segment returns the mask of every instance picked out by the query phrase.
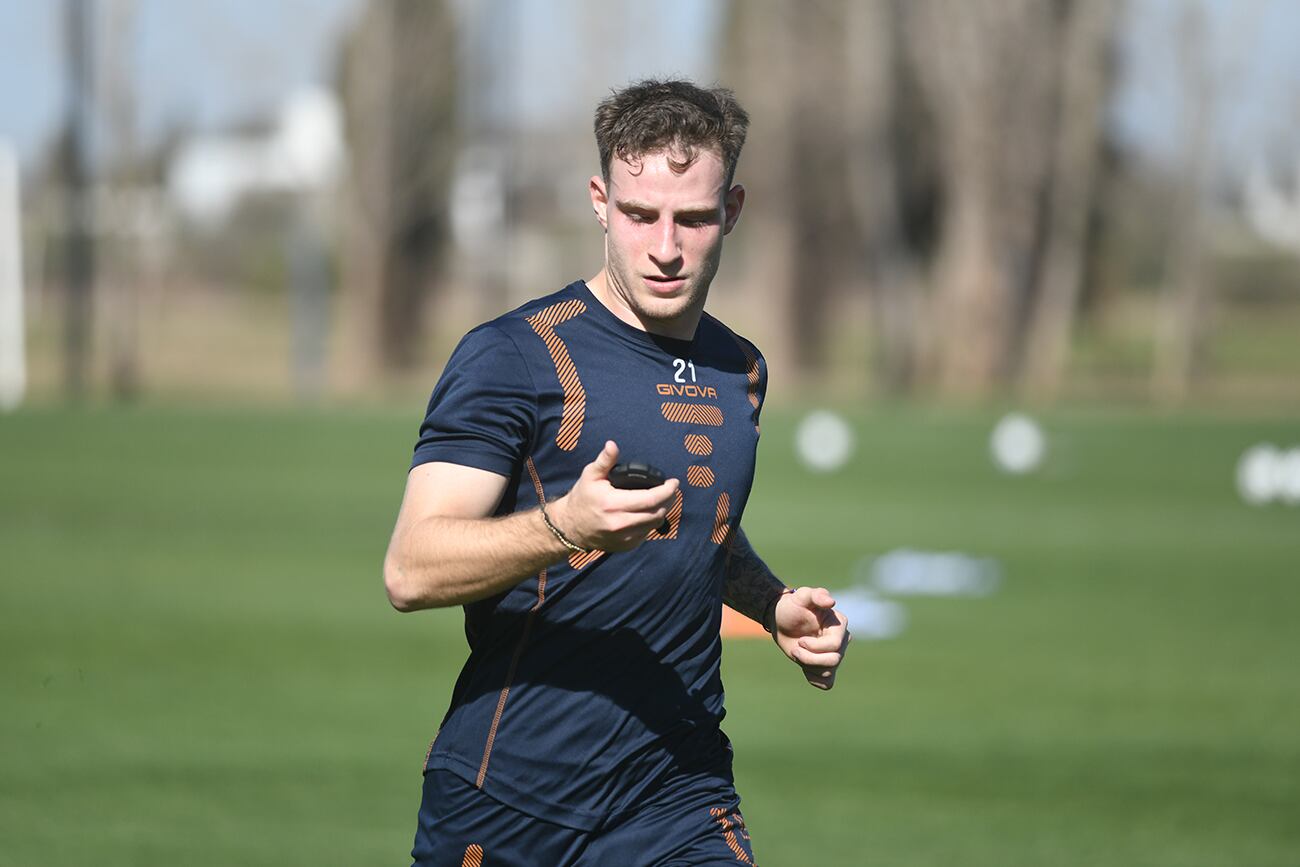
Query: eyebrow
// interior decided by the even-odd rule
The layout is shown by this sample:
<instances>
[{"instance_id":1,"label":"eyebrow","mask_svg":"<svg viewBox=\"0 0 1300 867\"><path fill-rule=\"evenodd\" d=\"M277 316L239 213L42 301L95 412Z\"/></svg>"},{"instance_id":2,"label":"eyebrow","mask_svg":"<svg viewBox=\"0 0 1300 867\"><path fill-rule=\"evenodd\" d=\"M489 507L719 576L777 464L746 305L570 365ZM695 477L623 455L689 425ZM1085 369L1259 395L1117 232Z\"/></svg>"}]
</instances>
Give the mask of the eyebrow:
<instances>
[{"instance_id":1,"label":"eyebrow","mask_svg":"<svg viewBox=\"0 0 1300 867\"><path fill-rule=\"evenodd\" d=\"M675 215L679 217L695 218L714 215L717 211L716 206L708 205L690 205L676 211ZM637 211L651 213L658 213L660 208L638 200L618 200L615 206L624 211Z\"/></svg>"}]
</instances>

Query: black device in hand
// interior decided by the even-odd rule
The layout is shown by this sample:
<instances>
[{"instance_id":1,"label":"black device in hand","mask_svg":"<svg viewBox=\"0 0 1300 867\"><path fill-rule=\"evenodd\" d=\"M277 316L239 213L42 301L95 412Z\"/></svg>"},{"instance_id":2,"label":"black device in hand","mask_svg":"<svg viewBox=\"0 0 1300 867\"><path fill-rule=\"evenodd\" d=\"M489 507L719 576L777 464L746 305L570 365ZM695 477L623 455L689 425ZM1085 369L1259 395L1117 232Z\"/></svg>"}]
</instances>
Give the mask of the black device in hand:
<instances>
[{"instance_id":1,"label":"black device in hand","mask_svg":"<svg viewBox=\"0 0 1300 867\"><path fill-rule=\"evenodd\" d=\"M637 490L657 487L665 481L665 476L663 472L651 465L639 462L618 463L611 469L608 478L611 485L616 488ZM661 535L665 535L669 532L670 524L666 518L658 530Z\"/></svg>"},{"instance_id":2,"label":"black device in hand","mask_svg":"<svg viewBox=\"0 0 1300 867\"><path fill-rule=\"evenodd\" d=\"M647 489L656 487L666 481L663 472L649 464L636 462L617 463L611 470L608 477L612 486L621 489Z\"/></svg>"}]
</instances>

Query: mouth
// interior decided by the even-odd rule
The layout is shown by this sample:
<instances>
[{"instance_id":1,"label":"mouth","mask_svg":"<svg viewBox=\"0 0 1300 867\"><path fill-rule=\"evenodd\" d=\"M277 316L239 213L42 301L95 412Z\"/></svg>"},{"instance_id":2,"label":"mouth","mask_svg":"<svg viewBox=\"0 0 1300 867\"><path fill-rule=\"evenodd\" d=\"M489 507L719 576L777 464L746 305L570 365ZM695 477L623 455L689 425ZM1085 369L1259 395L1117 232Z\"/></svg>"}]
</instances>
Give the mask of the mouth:
<instances>
[{"instance_id":1,"label":"mouth","mask_svg":"<svg viewBox=\"0 0 1300 867\"><path fill-rule=\"evenodd\" d=\"M657 294L667 295L677 292L686 285L687 277L680 275L673 276L653 275L647 275L643 277L647 285Z\"/></svg>"}]
</instances>

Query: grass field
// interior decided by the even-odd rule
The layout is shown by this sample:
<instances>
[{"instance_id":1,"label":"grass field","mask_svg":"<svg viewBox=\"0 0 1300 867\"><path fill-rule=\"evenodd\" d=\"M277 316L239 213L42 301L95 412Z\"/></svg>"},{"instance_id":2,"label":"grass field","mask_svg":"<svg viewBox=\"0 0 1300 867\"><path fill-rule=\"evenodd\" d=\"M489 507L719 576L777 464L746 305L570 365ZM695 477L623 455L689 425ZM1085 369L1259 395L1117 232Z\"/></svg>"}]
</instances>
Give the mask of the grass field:
<instances>
[{"instance_id":1,"label":"grass field","mask_svg":"<svg viewBox=\"0 0 1300 867\"><path fill-rule=\"evenodd\" d=\"M1048 417L1055 452L1042 475L1012 480L995 474L984 453L992 416L908 409L853 416L864 447L841 475L810 477L791 460L792 415L766 414L759 476L745 526L762 553L791 582L844 586L855 560L899 546L961 550L1002 560L1007 578L993 597L906 600L911 626L895 641L855 643L833 693L817 693L763 641L729 643L724 664L739 789L762 865L1296 866L1300 851L1300 507L1246 508L1231 489L1234 464L1243 447L1262 440L1300 445L1300 422L1082 412ZM465 652L458 611L397 615L386 604L378 576L419 406L404 412L36 409L0 418L0 739L0 865L370 865L407 863L423 755Z\"/></svg>"}]
</instances>

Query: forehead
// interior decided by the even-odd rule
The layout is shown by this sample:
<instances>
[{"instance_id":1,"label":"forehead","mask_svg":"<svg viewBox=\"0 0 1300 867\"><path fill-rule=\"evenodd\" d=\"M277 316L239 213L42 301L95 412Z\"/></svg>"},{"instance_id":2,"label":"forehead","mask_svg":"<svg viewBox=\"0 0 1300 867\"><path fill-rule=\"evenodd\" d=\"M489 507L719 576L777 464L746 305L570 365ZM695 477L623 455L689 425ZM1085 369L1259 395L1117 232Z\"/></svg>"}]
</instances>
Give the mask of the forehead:
<instances>
[{"instance_id":1,"label":"forehead","mask_svg":"<svg viewBox=\"0 0 1300 867\"><path fill-rule=\"evenodd\" d=\"M722 196L725 179L725 170L720 156L711 150L697 148L694 161L681 171L680 155L664 151L651 152L631 161L616 158L611 161L609 185L612 196L617 199L634 199L656 203L695 202L714 201Z\"/></svg>"}]
</instances>

